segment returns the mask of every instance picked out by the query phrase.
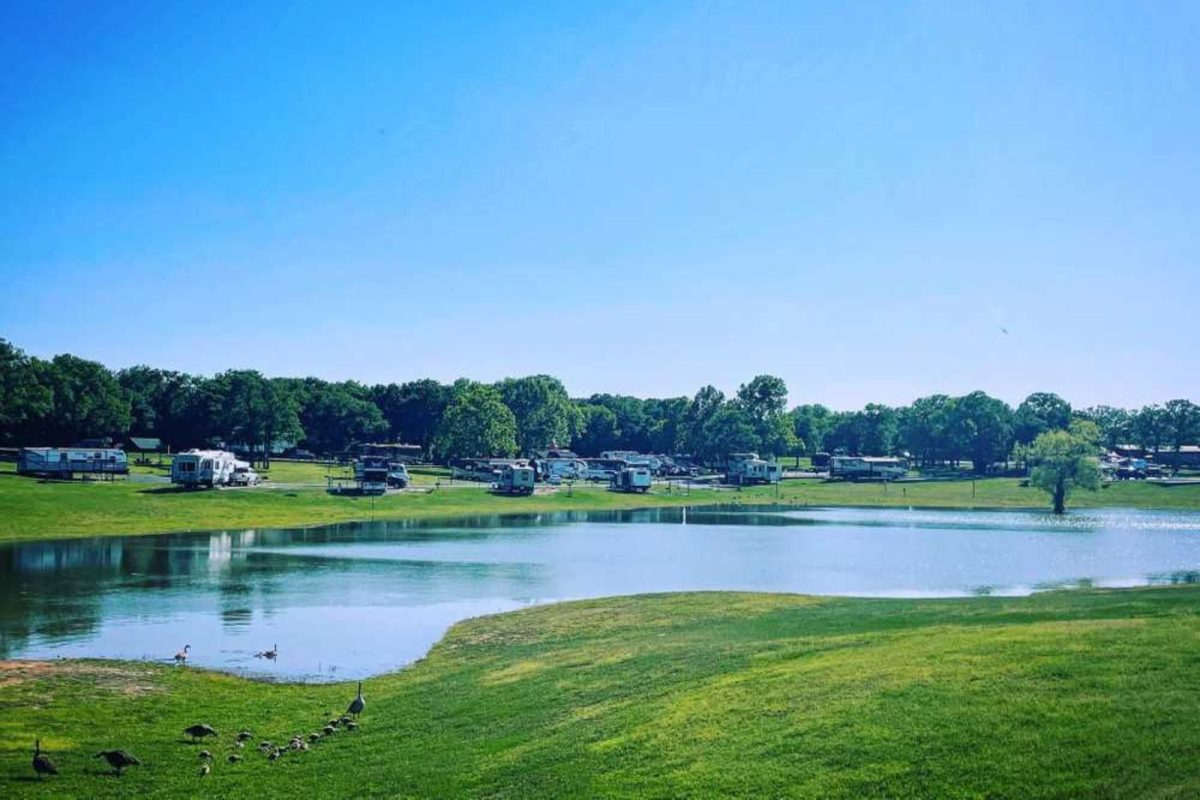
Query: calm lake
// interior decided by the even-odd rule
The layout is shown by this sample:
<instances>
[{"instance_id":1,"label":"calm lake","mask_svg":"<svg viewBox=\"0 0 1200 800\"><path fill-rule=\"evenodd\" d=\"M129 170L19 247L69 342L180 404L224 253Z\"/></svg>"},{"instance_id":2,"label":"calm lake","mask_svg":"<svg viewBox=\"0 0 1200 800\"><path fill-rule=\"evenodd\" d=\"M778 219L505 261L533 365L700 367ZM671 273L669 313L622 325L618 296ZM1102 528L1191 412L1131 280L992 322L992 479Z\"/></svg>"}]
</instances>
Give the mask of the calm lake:
<instances>
[{"instance_id":1,"label":"calm lake","mask_svg":"<svg viewBox=\"0 0 1200 800\"><path fill-rule=\"evenodd\" d=\"M192 664L282 679L337 680L373 675L421 658L451 624L464 618L558 600L677 590L752 590L864 596L914 597L1025 593L1046 588L1083 585L1119 586L1200 581L1200 513L1111 510L1076 512L1060 519L1040 513L881 509L774 509L684 509L470 518L451 522L372 522L287 530L272 529L49 542L0 548L0 658L96 657L165 660L190 643ZM279 657L273 663L254 654L278 644Z\"/></svg>"}]
</instances>

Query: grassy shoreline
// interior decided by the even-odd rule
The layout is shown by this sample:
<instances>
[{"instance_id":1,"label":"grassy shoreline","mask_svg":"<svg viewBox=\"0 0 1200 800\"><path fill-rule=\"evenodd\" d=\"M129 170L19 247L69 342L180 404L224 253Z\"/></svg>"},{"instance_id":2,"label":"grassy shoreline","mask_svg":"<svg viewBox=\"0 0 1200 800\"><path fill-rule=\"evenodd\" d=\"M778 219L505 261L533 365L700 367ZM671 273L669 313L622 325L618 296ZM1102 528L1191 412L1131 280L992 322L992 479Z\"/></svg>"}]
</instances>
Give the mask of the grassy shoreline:
<instances>
[{"instance_id":1,"label":"grassy shoreline","mask_svg":"<svg viewBox=\"0 0 1200 800\"><path fill-rule=\"evenodd\" d=\"M787 481L779 487L756 487L738 491L697 488L668 490L658 487L648 495L618 494L594 486L518 498L492 496L481 485L434 485L427 477L416 490L376 499L333 497L318 486L182 492L165 485L130 481L79 483L43 482L15 475L10 469L0 471L0 543L103 536L277 527L299 527L371 519L437 518L560 511L609 510L741 502L750 503L825 506L882 506L977 509L1047 507L1046 497L1036 489L1020 486L1018 480L1001 478L892 485ZM1071 499L1070 508L1114 507L1200 510L1200 485L1164 486L1130 482L1113 484L1095 493L1081 492Z\"/></svg>"},{"instance_id":2,"label":"grassy shoreline","mask_svg":"<svg viewBox=\"0 0 1200 800\"><path fill-rule=\"evenodd\" d=\"M873 600L774 594L706 593L647 595L544 606L459 623L417 665L367 681L363 726L272 764L250 747L242 764L227 764L233 733L245 727L278 743L343 710L353 695L352 686L259 683L218 673L128 662L11 662L0 665L0 778L9 796L102 797L253 796L492 797L741 796L921 797L942 796L1057 797L1192 796L1200 787L1200 603L1200 587L1052 592L1024 598ZM109 777L91 754L109 747L127 747L146 763L120 779ZM38 735L64 774L37 784L29 767L29 749ZM220 739L193 747L178 732L199 721L220 730ZM203 746L217 757L211 776L199 778L197 753Z\"/></svg>"}]
</instances>

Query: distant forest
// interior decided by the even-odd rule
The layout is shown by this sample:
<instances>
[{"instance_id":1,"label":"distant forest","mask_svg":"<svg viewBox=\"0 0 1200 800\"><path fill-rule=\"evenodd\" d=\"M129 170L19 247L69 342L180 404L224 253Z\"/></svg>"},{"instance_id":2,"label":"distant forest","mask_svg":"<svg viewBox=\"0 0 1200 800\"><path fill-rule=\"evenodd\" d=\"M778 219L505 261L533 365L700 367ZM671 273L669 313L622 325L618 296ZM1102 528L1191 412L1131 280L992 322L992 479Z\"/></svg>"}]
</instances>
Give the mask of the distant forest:
<instances>
[{"instance_id":1,"label":"distant forest","mask_svg":"<svg viewBox=\"0 0 1200 800\"><path fill-rule=\"evenodd\" d=\"M390 441L421 445L438 462L457 457L527 455L556 445L589 457L608 450L690 454L706 461L749 450L778 457L823 452L875 455L908 454L918 465L970 462L980 471L1010 456L1045 431L1064 428L1080 417L1095 423L1106 448L1129 442L1154 451L1192 444L1200 433L1200 406L1178 398L1136 410L1100 406L1077 410L1056 394L1039 391L1014 408L980 391L957 397L934 393L900 408L872 403L857 411L834 411L815 403L786 408L787 388L783 380L770 374L753 377L730 397L708 385L691 397L651 399L605 394L572 399L559 379L542 374L485 384L463 379L448 385L431 380L371 385L306 378L266 378L254 370L232 370L210 377L140 366L114 372L96 362L65 354L39 360L0 338L0 446L67 445L86 439L109 438L119 443L131 436L158 437L174 451L221 442L259 451L266 442L289 442L318 454L341 453L363 442Z\"/></svg>"}]
</instances>

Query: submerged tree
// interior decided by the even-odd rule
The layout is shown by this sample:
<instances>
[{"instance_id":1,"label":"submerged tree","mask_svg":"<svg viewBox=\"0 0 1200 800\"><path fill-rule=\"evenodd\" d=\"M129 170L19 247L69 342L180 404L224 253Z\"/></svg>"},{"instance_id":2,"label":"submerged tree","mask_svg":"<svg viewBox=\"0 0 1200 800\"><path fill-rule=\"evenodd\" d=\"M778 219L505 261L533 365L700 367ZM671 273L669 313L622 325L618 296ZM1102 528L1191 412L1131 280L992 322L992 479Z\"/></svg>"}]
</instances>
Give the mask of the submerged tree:
<instances>
[{"instance_id":1,"label":"submerged tree","mask_svg":"<svg viewBox=\"0 0 1200 800\"><path fill-rule=\"evenodd\" d=\"M1066 500L1073 490L1078 487L1094 491L1100 487L1100 472L1097 455L1099 432L1095 424L1087 421L1076 421L1066 430L1053 430L1042 433L1034 441L1028 451L1029 462L1034 465L1031 475L1031 483L1049 494L1052 498L1054 514L1064 514Z\"/></svg>"}]
</instances>

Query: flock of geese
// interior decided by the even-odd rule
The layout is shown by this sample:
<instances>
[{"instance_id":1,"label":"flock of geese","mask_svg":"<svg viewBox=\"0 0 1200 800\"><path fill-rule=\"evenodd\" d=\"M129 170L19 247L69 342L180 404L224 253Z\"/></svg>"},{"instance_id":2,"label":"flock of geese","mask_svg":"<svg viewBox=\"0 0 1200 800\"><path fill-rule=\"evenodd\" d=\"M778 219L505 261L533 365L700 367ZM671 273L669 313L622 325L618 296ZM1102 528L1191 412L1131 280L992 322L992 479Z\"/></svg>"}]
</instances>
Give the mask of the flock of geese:
<instances>
[{"instance_id":1,"label":"flock of geese","mask_svg":"<svg viewBox=\"0 0 1200 800\"><path fill-rule=\"evenodd\" d=\"M357 695L349 705L345 714L340 717L328 720L318 732L311 733L306 737L301 734L294 735L287 745L278 746L267 740L260 741L257 746L258 751L273 763L288 753L308 751L310 745L341 730L356 731L359 727L358 717L365 710L365 701L362 690L363 683L359 681ZM112 769L116 777L122 775L125 768L143 764L138 758L126 750L101 750L93 757L104 759ZM59 775L59 770L48 754L42 751L38 737L33 754L32 767L39 780L46 775ZM210 737L219 737L218 733L211 725L200 723L184 728L183 733L196 743ZM244 760L238 752L255 736L247 729L236 734L233 744L236 752L231 752L226 759L231 764L236 764ZM213 756L209 750L203 750L198 754L202 764L199 771L201 777L207 776L212 770ZM191 645L186 646L174 656L177 664L186 663ZM260 652L255 656L274 659L278 656L277 644L271 650Z\"/></svg>"}]
</instances>

